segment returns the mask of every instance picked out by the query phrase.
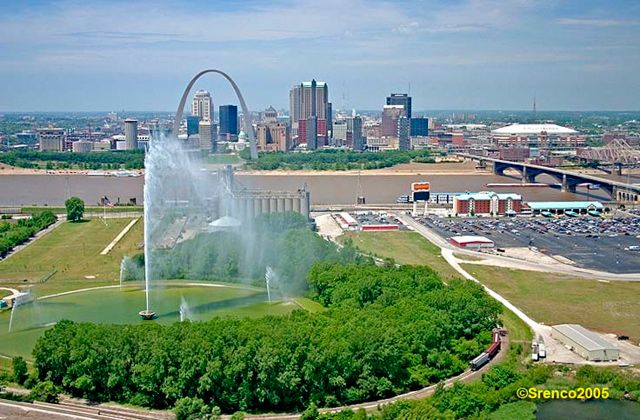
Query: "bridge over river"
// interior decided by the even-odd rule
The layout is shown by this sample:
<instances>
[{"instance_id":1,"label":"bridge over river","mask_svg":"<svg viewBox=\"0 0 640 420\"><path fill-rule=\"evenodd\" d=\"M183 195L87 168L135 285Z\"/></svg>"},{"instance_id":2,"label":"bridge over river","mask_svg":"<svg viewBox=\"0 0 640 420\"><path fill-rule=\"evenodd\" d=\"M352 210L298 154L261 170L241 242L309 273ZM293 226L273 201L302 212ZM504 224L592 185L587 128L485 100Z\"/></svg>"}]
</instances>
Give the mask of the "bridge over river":
<instances>
[{"instance_id":1,"label":"bridge over river","mask_svg":"<svg viewBox=\"0 0 640 420\"><path fill-rule=\"evenodd\" d=\"M482 156L460 153L456 154L458 156L478 161L481 163L491 162L493 167L493 173L497 175L504 175L505 169L513 169L520 172L523 182L535 182L537 176L543 174L549 175L557 180L561 185L562 191L576 192L576 187L580 184L586 183L597 184L610 195L612 200L623 203L640 201L640 185L615 181L600 177L586 174L581 174L566 170L520 162L515 162Z\"/></svg>"}]
</instances>

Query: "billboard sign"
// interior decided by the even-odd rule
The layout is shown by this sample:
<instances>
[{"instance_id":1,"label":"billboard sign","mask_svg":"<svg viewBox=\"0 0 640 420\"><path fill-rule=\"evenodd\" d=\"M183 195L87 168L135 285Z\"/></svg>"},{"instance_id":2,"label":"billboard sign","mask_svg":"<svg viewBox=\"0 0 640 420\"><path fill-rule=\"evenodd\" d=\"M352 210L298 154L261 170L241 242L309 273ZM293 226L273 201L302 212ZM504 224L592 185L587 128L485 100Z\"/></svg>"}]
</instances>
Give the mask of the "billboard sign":
<instances>
[{"instance_id":1,"label":"billboard sign","mask_svg":"<svg viewBox=\"0 0 640 420\"><path fill-rule=\"evenodd\" d=\"M419 190L417 191L413 191L412 193L414 202L423 201L429 201L430 195L430 191Z\"/></svg>"},{"instance_id":2,"label":"billboard sign","mask_svg":"<svg viewBox=\"0 0 640 420\"><path fill-rule=\"evenodd\" d=\"M428 182L413 182L412 185L412 192L421 191L430 191L430 183Z\"/></svg>"}]
</instances>

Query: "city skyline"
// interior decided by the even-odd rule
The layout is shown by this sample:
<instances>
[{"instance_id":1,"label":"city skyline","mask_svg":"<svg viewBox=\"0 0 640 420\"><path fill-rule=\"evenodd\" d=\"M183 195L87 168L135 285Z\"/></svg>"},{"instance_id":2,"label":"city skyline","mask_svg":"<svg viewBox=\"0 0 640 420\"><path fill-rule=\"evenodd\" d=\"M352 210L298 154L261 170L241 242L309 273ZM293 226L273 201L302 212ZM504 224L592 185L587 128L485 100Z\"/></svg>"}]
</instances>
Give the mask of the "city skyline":
<instances>
[{"instance_id":1,"label":"city skyline","mask_svg":"<svg viewBox=\"0 0 640 420\"><path fill-rule=\"evenodd\" d=\"M172 110L182 87L200 68L215 67L224 69L239 82L251 109L288 108L288 90L297 80L324 80L331 86L334 109L380 109L390 92L407 92L413 97L413 109L529 110L536 96L538 110L637 110L640 84L635 76L640 68L640 48L635 41L640 34L640 4L622 0L612 2L582 1L473 0L446 2L438 0L418 2L353 2L348 9L359 13L348 13L341 2L246 2L224 1L213 4L201 2L86 2L66 1L3 2L0 20L0 112L131 110ZM236 103L232 91L220 80L206 77L193 88L209 90L215 103Z\"/></svg>"}]
</instances>

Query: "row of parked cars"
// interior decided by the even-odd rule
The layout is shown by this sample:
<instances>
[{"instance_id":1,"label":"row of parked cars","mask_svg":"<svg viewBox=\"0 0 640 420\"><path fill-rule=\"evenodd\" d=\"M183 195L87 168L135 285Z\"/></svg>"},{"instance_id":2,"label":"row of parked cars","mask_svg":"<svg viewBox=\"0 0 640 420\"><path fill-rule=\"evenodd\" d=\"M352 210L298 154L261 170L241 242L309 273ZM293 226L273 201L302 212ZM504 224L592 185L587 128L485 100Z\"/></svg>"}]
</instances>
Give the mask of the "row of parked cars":
<instances>
[{"instance_id":1,"label":"row of parked cars","mask_svg":"<svg viewBox=\"0 0 640 420\"><path fill-rule=\"evenodd\" d=\"M527 230L540 234L567 235L579 235L589 237L596 237L603 235L614 237L619 235L640 237L640 217L614 218L589 218L585 217L579 218L537 219L502 219L486 218L452 219L440 218L431 216L417 218L420 222L457 235L491 235L495 233L510 233L517 236Z\"/></svg>"}]
</instances>

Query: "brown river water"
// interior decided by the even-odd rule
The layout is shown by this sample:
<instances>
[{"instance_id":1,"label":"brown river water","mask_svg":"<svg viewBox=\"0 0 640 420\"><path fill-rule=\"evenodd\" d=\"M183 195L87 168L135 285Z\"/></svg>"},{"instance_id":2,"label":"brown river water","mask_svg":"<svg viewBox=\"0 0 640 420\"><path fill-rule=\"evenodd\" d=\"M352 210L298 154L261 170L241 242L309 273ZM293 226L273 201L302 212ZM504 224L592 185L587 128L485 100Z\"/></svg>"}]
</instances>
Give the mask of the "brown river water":
<instances>
[{"instance_id":1,"label":"brown river water","mask_svg":"<svg viewBox=\"0 0 640 420\"><path fill-rule=\"evenodd\" d=\"M525 201L571 201L593 199L608 200L607 194L602 191L594 190L588 194L586 189L580 188L577 194L561 192L558 188L504 187L487 187L486 183L517 183L518 179L482 173L422 175L410 174L395 174L393 175L364 173L360 175L354 174L257 175L239 174L235 177L239 184L246 187L273 190L295 190L306 185L311 193L312 204L320 205L335 204L354 204L357 196L364 196L367 204L394 204L398 196L408 194L412 182L421 181L430 181L432 192L494 191L499 192L514 192L522 195ZM105 195L113 202L127 202L134 197L139 205L143 199L143 177L112 177L77 175L0 175L0 206L62 205L68 196L79 196L89 205L97 204L100 198ZM540 176L538 182L556 182L551 178ZM213 174L212 183L216 181Z\"/></svg>"}]
</instances>

